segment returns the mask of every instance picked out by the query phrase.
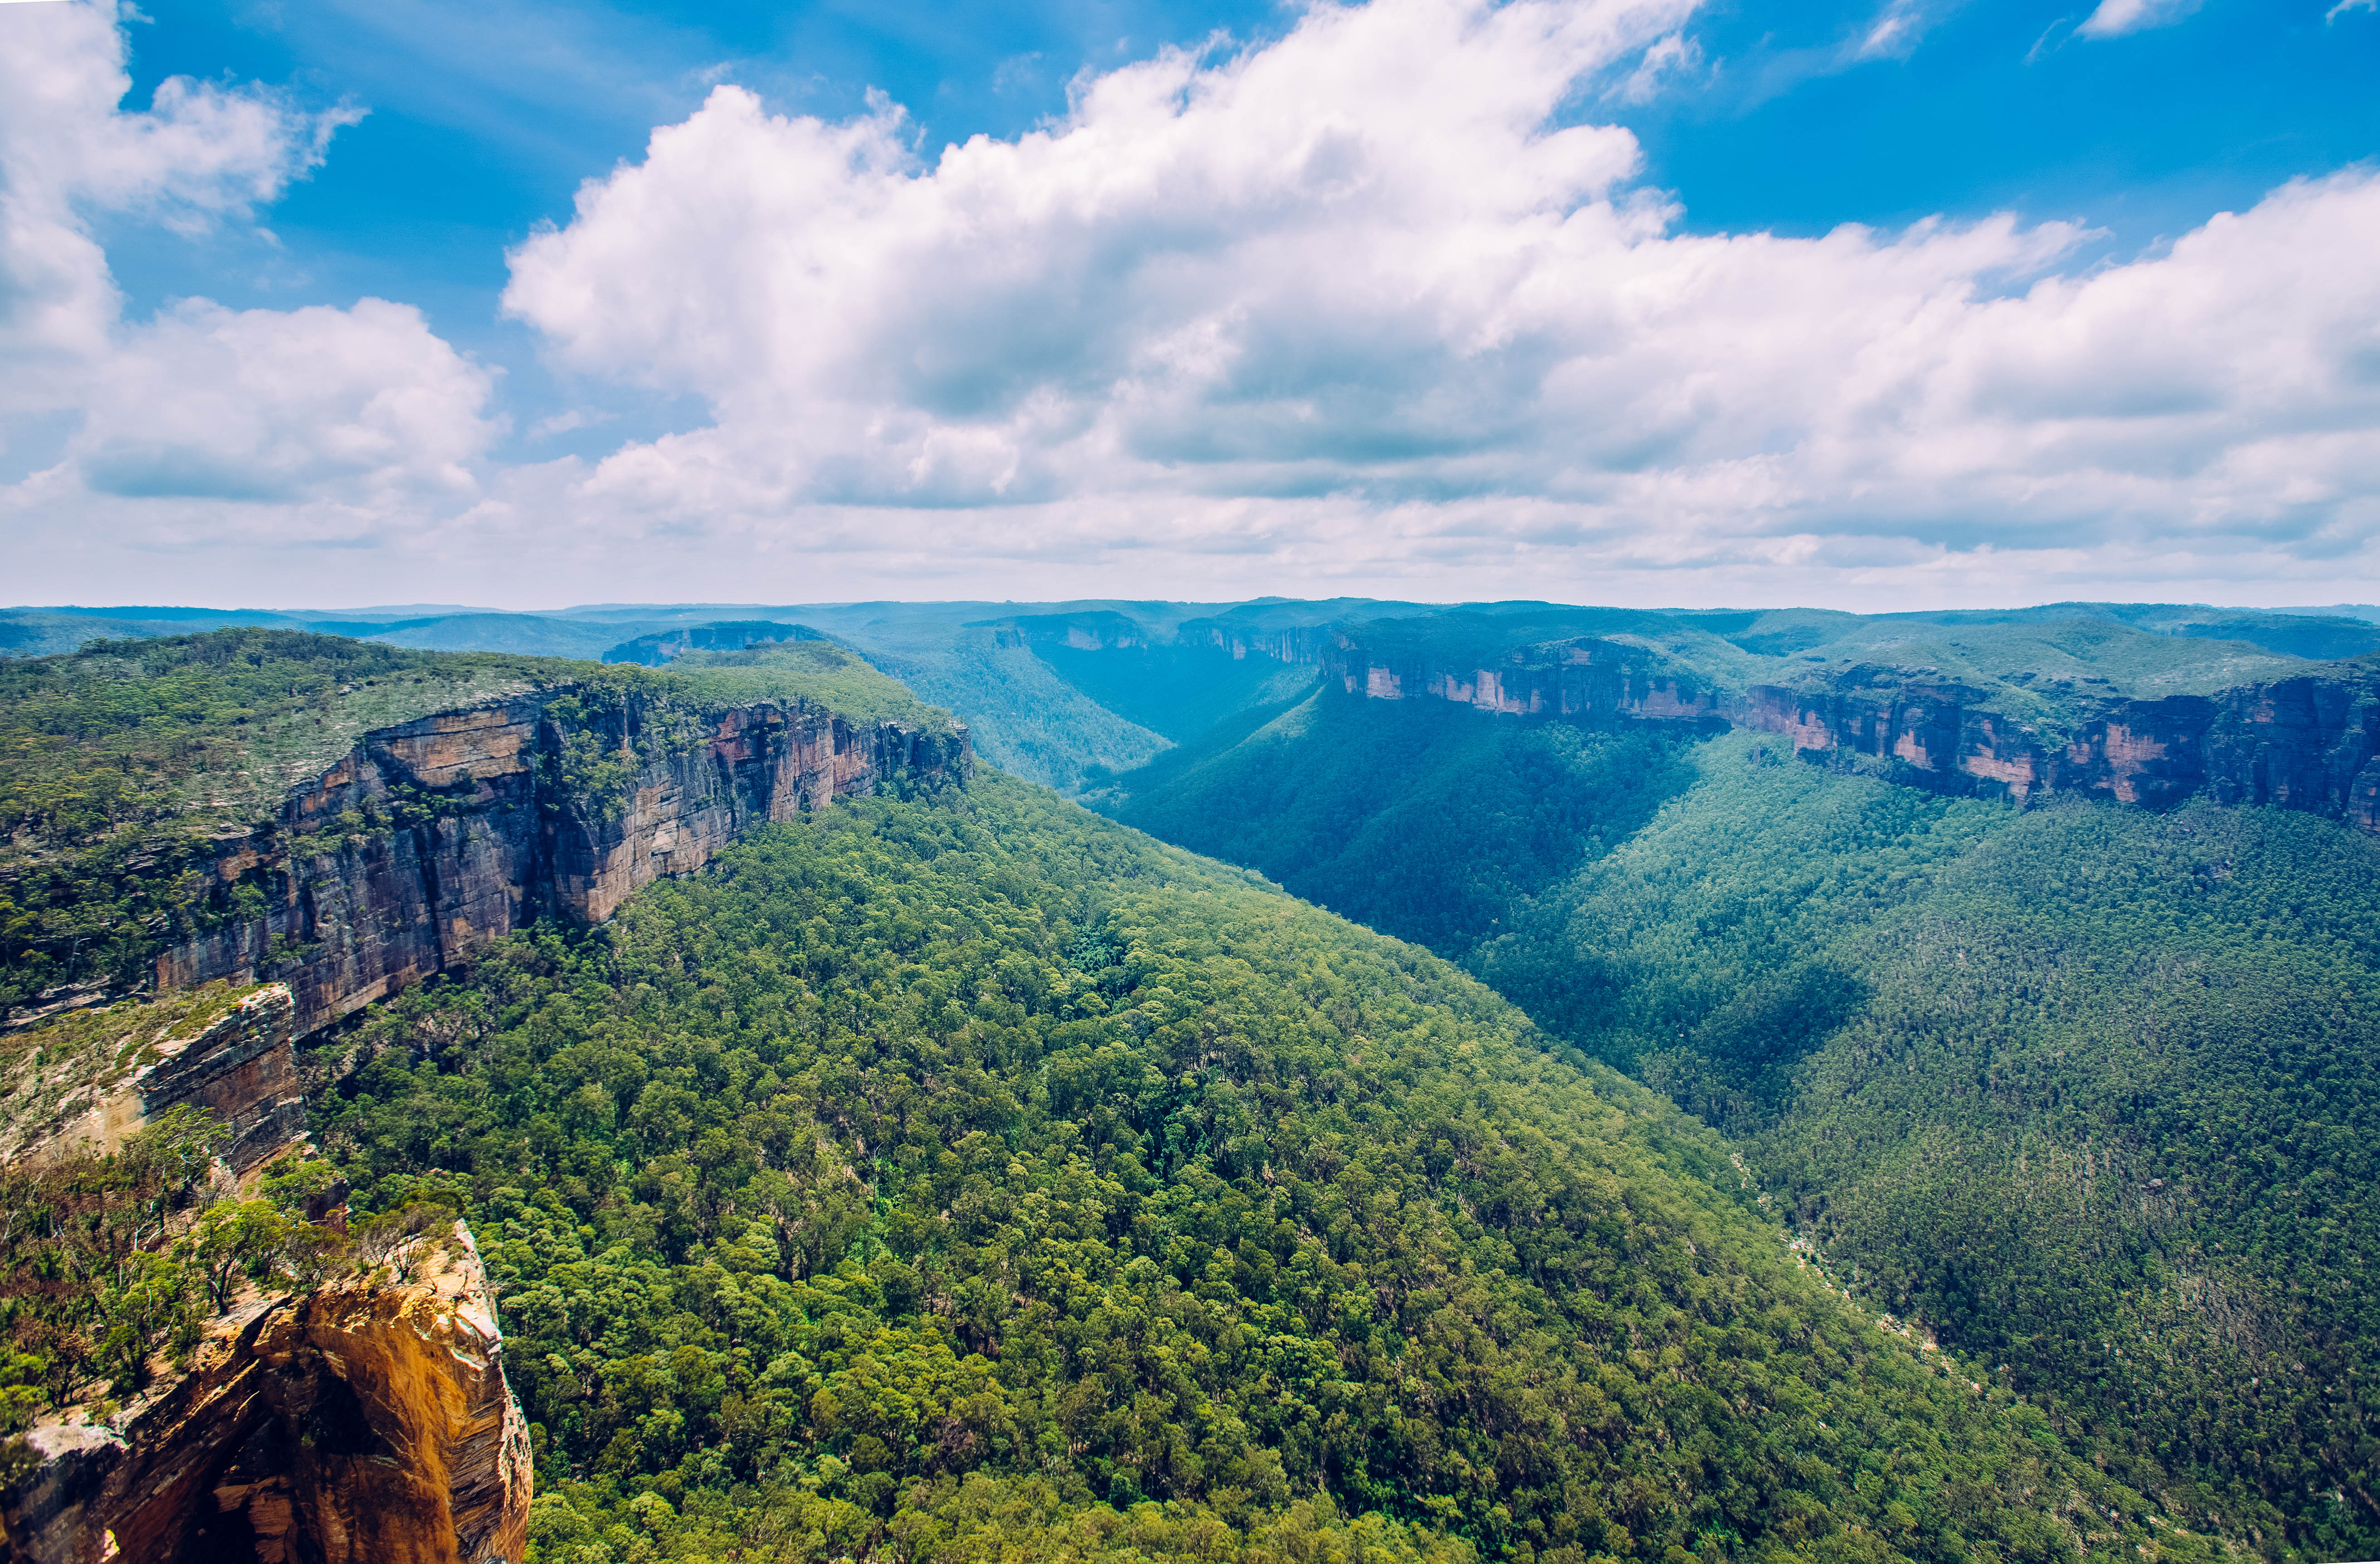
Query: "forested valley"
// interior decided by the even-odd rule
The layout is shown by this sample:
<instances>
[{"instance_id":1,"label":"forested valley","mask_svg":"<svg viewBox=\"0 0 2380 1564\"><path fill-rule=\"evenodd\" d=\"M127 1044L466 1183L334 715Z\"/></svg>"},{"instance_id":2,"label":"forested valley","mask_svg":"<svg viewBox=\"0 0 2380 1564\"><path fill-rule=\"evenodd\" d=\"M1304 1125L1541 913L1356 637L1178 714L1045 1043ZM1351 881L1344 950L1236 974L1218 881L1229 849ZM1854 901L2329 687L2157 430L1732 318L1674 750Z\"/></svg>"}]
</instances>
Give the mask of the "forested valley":
<instances>
[{"instance_id":1,"label":"forested valley","mask_svg":"<svg viewBox=\"0 0 2380 1564\"><path fill-rule=\"evenodd\" d=\"M1259 728L1150 767L1116 812L1168 838L1259 867L1302 895L1455 958L1551 1032L1726 1133L1864 1302L1928 1328L2046 1410L2070 1448L2144 1485L2184 1485L2271 1545L2322 1558L2365 1557L2380 1543L2370 1287L2380 1026L2380 845L2350 828L2299 814L2194 803L2164 814L2072 801L2034 807L1937 795L1742 733L1711 740L1650 729L1516 722L1444 705L1379 702L1327 691Z\"/></svg>"},{"instance_id":2,"label":"forested valley","mask_svg":"<svg viewBox=\"0 0 2380 1564\"><path fill-rule=\"evenodd\" d=\"M1377 701L1258 664L1202 694L1194 669L1135 647L1128 666L1171 669L1130 719L1197 734L1122 775L1070 760L1110 820L991 768L875 788L745 832L700 872L647 886L595 927L543 917L302 1041L308 1148L225 1197L220 1125L178 1111L109 1154L12 1164L0 1258L0 1412L12 1432L153 1397L243 1299L375 1275L460 1218L482 1260L536 1477L527 1546L540 1564L711 1559L1819 1560L2337 1559L2374 1547L2367 1292L2379 846L2305 813L1951 797L1753 733L1498 717L1443 702ZM89 940L128 982L177 925L175 878L269 776L370 723L557 679L556 724L632 694L669 721L759 694L942 722L835 643L695 653L662 671L404 651L248 629L6 665L8 999L50 995ZM58 1013L0 1038L19 1117L75 1060L134 1061L251 992L218 987ZM603 753L556 731L552 807L618 810L674 728ZM460 805L424 794L419 817L364 815L287 848L322 857L409 831L429 843Z\"/></svg>"},{"instance_id":3,"label":"forested valley","mask_svg":"<svg viewBox=\"0 0 2380 1564\"><path fill-rule=\"evenodd\" d=\"M987 774L962 795L860 807L759 837L706 877L654 889L602 930L520 939L457 983L416 991L329 1047L366 1060L318 1103L316 1136L370 1209L440 1201L468 1212L501 1291L517 1387L540 1439L539 1558L826 1556L887 1547L902 1555L1615 1558L2041 1558L2205 1547L2184 1533L2221 1525L2068 1455L2034 1408L1846 1307L1790 1250L1719 1141L1633 1084L1575 1058L1446 964L1094 818L1028 786Z\"/></svg>"}]
</instances>

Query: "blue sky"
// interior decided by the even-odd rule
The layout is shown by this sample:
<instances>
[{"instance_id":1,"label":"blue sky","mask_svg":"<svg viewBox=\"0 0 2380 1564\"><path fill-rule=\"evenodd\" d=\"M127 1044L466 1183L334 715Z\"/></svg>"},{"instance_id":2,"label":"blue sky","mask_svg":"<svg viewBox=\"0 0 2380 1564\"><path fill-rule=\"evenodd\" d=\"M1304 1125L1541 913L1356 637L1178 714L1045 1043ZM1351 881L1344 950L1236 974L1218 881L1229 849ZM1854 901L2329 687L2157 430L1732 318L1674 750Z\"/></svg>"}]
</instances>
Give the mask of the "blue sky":
<instances>
[{"instance_id":1,"label":"blue sky","mask_svg":"<svg viewBox=\"0 0 2380 1564\"><path fill-rule=\"evenodd\" d=\"M2118 386L2091 394L2087 417L2134 419L2057 476L2079 414L2041 380L2055 341L2126 308L2113 285L2085 314L2023 338L2032 367L2008 369L1988 301L2063 288L2158 261L2219 212L2246 212L2293 179L2343 179L2325 209L2264 225L2338 242L2339 293L2322 334L2368 318L2350 271L2362 232L2343 212L2380 159L2380 15L2370 6L2245 0L1606 6L1616 30L1533 87L1534 121L1476 144L1489 163L1568 125L1630 131L1642 162L1544 186L1492 217L1403 213L1308 241L1351 260L1387 220L1406 236L1501 224L1512 235L1582 202L1661 215L1658 233L1614 219L1611 256L1693 258L1696 236L1809 242L1778 265L1817 264L1841 224L1879 228L1867 264L1907 278L1912 323L1961 293L1978 323L1920 349L1960 370L1972 407L1940 446L1974 482L1962 491L1934 459L1896 467L1892 503L1835 455L1844 438L1728 384L1706 415L1615 412L1583 333L1605 275L1579 257L1542 262L1572 296L1563 325L1480 351L1381 320L1299 346L1301 310L1261 287L1152 309L1143 285L1028 344L968 272L919 270L912 285L956 291L927 346L884 334L849 351L965 360L829 406L800 348L769 371L730 360L677 363L686 321L636 333L569 314L600 240L610 269L650 267L619 298L790 286L703 253L624 249L572 207L582 183L730 224L736 195L642 164L655 127L701 123L760 147L772 114L847 127L899 104L880 151L925 200L945 143L1077 127L1068 91L1185 45L1219 83L1235 58L1324 61L1313 12L1266 5L543 6L511 0L191 0L126 17L113 30L130 82L111 123L137 125L163 82L188 78L234 110L278 117L270 191L98 197L58 172L57 220L103 251L121 343L159 331L146 365L85 394L0 410L0 481L19 484L0 522L31 540L102 514L116 543L59 548L56 596L82 571L230 574L297 550L325 577L370 555L427 581L494 527L570 528L602 479L609 550L747 550L794 586L1051 582L1116 589L1187 555L1219 589L1401 589L1457 569L1463 595L1564 569L1609 598L1785 595L1857 602L2098 583L2164 594L2272 576L2271 599L2301 601L2301 582L2371 578L2380 511L2358 463L2292 479L2275 443L2363 430L2361 358L2286 431L2259 421L2210 436L2205 400L2158 409ZM356 377L429 375L458 443L439 471L338 489L335 455L289 454L305 434L259 434L273 473L199 479L218 459L126 444L172 353L254 353L284 321L336 324L369 297L419 314L371 324L392 365ZM1226 330L1240 367L1153 419L1086 390L1190 333ZM1220 245L1278 258L1288 241L1245 214L1196 240L1151 236L1146 212L1102 241L1145 281ZM865 431L906 428L894 484L831 442L771 469L749 437L759 418ZM2239 460L2185 492L2168 481L2180 457L2136 450L2146 418L2167 418L2168 447L2228 439ZM638 472L738 476L735 497L673 510ZM2195 374L2239 392L2262 370L2237 358L2191 368L2132 365L2126 384ZM809 199L856 223L853 189L820 185L767 218L798 242ZM1093 310L1069 261L1047 259L1037 309ZM274 410L225 409L242 428L276 429L303 392L258 370ZM1490 101L1516 60L1482 47L1478 70L1445 79ZM1664 345L1658 401L1734 367L1691 370ZM1348 567L1344 539L1376 534L1390 515L1398 548ZM869 512L912 529L901 550L871 554ZM1562 433L1579 418L1642 422L1628 440ZM1908 240L1995 220L2014 220L1995 241ZM759 118L734 119L710 96L722 82L748 90ZM540 283L516 274L517 247L552 236ZM2073 557L2083 513L2108 518L2100 556ZM1809 372L1853 384L1879 346ZM1294 77L1246 125L1297 112ZM2158 581L2168 527L2192 563ZM1798 454L1808 468L1781 488L1762 465ZM1611 545L1628 528L1679 539L1659 550ZM0 4L0 33L27 14L88 6ZM1546 397L1565 363L1583 392L1557 406ZM1436 273L1397 285L1409 301L1452 285ZM1023 229L1009 243L1061 249L1065 236ZM2254 260L2206 262L2250 289ZM800 296L840 319L857 296ZM1220 142L1238 133L1221 110L1199 123ZM1126 113L1112 135L1171 133ZM1380 112L1354 89L1339 119ZM1815 333L1814 303L1777 325ZM318 159L299 144L340 118ZM168 199L205 218L160 221ZM231 314L176 317L195 298Z\"/></svg>"},{"instance_id":2,"label":"blue sky","mask_svg":"<svg viewBox=\"0 0 2380 1564\"><path fill-rule=\"evenodd\" d=\"M540 223L566 221L578 182L639 155L652 127L686 116L719 79L752 86L778 109L840 118L862 111L871 88L908 108L927 143L1014 135L1065 111L1070 79L1220 31L1245 41L1278 36L1293 13L1274 4L570 5L185 0L132 30L135 102L170 75L274 82L322 106L351 102L370 115L339 134L334 157L268 214L278 249L154 238L113 249L119 277L139 304L199 291L230 303L346 302L363 292L419 301L453 340L499 342L504 250ZM1651 181L1677 194L1689 229L1819 234L1846 221L1896 226L1934 214L2073 218L2107 231L2107 249L2119 254L2182 232L2289 179L2380 157L2380 19L2369 8L2326 17L2321 1L2212 0L2170 22L2100 42L2074 36L2092 0L1892 6L1754 2L1707 8L1693 30L1711 68L1644 103L1577 104L1571 111L1624 123L1643 139ZM1911 18L1897 44L1864 55L1859 45L1896 11Z\"/></svg>"}]
</instances>

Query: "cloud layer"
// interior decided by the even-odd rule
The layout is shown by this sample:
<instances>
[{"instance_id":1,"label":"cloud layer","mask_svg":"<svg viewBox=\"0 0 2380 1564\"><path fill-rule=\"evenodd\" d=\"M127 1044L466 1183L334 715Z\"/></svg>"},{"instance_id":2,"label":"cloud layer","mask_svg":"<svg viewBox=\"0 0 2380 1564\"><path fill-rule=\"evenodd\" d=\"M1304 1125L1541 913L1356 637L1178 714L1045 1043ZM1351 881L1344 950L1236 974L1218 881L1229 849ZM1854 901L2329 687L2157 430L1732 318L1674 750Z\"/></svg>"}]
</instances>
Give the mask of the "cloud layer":
<instances>
[{"instance_id":1,"label":"cloud layer","mask_svg":"<svg viewBox=\"0 0 2380 1564\"><path fill-rule=\"evenodd\" d=\"M1361 9L1318 6L1267 48L1208 44L1078 80L1065 117L1013 142L978 139L929 156L895 104L843 124L780 115L732 85L579 196L571 220L517 249L504 301L565 370L708 406L704 427L624 445L601 462L491 467L490 382L400 306L237 315L200 304L124 327L74 202L141 200L200 222L247 211L318 157L322 130L266 97L183 86L145 115L125 115L113 19L87 26L88 83L68 91L91 152L41 154L48 215L5 240L11 277L55 251L59 330L0 304L5 329L82 366L86 423L65 461L18 490L16 503L182 540L214 517L252 533L289 508L307 537L384 543L398 569L496 572L481 597L1182 594L1362 588L1410 595L1928 601L2112 593L2327 600L2380 574L2380 180L2368 169L2294 183L2137 259L2109 264L2082 228L2006 217L1803 237L1686 233L1674 198L1645 184L1634 138L1598 120L1695 56L1690 0L1377 0ZM2169 8L2107 2L2110 34Z\"/></svg>"}]
</instances>

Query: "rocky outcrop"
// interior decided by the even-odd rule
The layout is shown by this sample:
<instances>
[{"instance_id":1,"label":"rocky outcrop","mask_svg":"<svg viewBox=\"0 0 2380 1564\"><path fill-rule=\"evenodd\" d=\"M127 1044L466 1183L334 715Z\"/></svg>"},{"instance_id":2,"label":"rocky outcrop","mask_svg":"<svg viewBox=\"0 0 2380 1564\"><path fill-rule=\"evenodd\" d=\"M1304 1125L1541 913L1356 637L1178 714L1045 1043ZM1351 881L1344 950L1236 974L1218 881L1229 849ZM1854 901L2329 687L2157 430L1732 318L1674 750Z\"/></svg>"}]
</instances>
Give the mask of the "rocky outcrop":
<instances>
[{"instance_id":1,"label":"rocky outcrop","mask_svg":"<svg viewBox=\"0 0 2380 1564\"><path fill-rule=\"evenodd\" d=\"M1990 693L1954 684L1907 679L1883 671L1854 671L1815 689L1753 688L1730 713L1746 725L1789 736L1798 751L1838 751L1897 760L1918 781L1947 790L2023 799L2042 792L2069 792L2156 808L2201 793L2225 804L2255 804L2312 812L2380 833L2380 664L2369 659L2325 666L2290 679L2241 686L2209 697L2095 700L2074 721L2057 726L2021 723L1992 709Z\"/></svg>"},{"instance_id":2,"label":"rocky outcrop","mask_svg":"<svg viewBox=\"0 0 2380 1564\"><path fill-rule=\"evenodd\" d=\"M1500 714L1606 721L1641 721L1715 732L1740 725L1789 737L1797 751L1876 758L1901 780L1938 790L2022 799L2056 791L2161 808L2200 793L2227 804L2256 804L2312 812L2380 833L2380 657L2324 664L2289 678L2201 696L2135 699L2078 692L2058 700L2059 719L2026 721L2009 714L2013 690L1981 688L1909 670L1861 666L1799 685L1725 690L1678 668L1655 649L1622 639L1585 637L1536 644L1482 662L1381 649L1345 629L1286 632L1279 644L1231 641L1233 650L1315 662L1347 693L1380 699L1442 699Z\"/></svg>"},{"instance_id":3,"label":"rocky outcrop","mask_svg":"<svg viewBox=\"0 0 2380 1564\"><path fill-rule=\"evenodd\" d=\"M73 1418L38 1425L27 1437L35 1462L0 1491L0 1532L8 1559L36 1564L254 1559L273 1564L479 1564L522 1559L532 1481L527 1427L504 1376L501 1339L478 1255L460 1224L393 1255L391 1267L301 1295L254 1301L223 1320L200 1347L189 1371L105 1423Z\"/></svg>"},{"instance_id":4,"label":"rocky outcrop","mask_svg":"<svg viewBox=\"0 0 2380 1564\"><path fill-rule=\"evenodd\" d=\"M965 728L932 732L889 721L860 724L808 703L769 701L692 712L628 695L603 708L565 686L370 733L322 777L291 794L275 820L217 843L202 893L231 908L245 889L261 911L164 951L154 966L160 991L221 978L282 977L293 992L298 1037L450 965L482 945L541 916L600 923L638 887L699 867L753 824L794 818L840 797L879 787L965 780L973 761Z\"/></svg>"},{"instance_id":5,"label":"rocky outcrop","mask_svg":"<svg viewBox=\"0 0 2380 1564\"><path fill-rule=\"evenodd\" d=\"M1464 667L1416 653L1382 653L1339 631L1316 661L1348 692L1378 698L1437 698L1498 713L1590 720L1649 721L1724 731L1726 701L1720 692L1662 662L1656 653L1637 646L1598 637L1584 637L1534 646L1488 666Z\"/></svg>"},{"instance_id":6,"label":"rocky outcrop","mask_svg":"<svg viewBox=\"0 0 2380 1564\"><path fill-rule=\"evenodd\" d=\"M8 1083L0 1131L0 1160L118 1150L131 1135L179 1106L198 1107L224 1121L231 1134L220 1154L235 1173L244 1173L297 1138L305 1126L304 1099L293 1049L296 1006L289 988L276 982L244 992L231 990L196 995L172 1006L131 1007L67 1018L40 1034L40 1047Z\"/></svg>"}]
</instances>

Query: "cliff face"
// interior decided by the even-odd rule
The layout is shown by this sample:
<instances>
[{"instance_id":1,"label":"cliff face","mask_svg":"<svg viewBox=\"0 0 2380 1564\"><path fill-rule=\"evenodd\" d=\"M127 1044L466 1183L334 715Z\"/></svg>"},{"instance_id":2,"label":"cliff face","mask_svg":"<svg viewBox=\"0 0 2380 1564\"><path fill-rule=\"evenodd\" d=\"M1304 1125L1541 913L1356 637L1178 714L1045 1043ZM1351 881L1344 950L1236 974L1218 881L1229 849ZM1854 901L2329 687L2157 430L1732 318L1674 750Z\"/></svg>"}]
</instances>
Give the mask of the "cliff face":
<instances>
[{"instance_id":1,"label":"cliff face","mask_svg":"<svg viewBox=\"0 0 2380 1564\"><path fill-rule=\"evenodd\" d=\"M2165 806L2201 791L2221 803L2265 805L2312 812L2380 833L2380 667L2355 661L2206 697L2101 700L2064 734L2046 734L1988 709L1986 693L1953 685L1847 679L1829 690L1754 687L1730 714L1747 725L1790 736L1798 750L1840 750L1903 761L1931 785L2022 799L2043 790L2072 792L2151 806Z\"/></svg>"},{"instance_id":2,"label":"cliff face","mask_svg":"<svg viewBox=\"0 0 2380 1564\"><path fill-rule=\"evenodd\" d=\"M1298 626L1262 630L1216 620L1191 620L1181 624L1177 639L1183 643L1211 646L1229 653L1236 661L1255 655L1293 664L1319 664L1330 661L1334 653L1344 653L1354 645L1343 633L1326 626Z\"/></svg>"},{"instance_id":3,"label":"cliff face","mask_svg":"<svg viewBox=\"0 0 2380 1564\"><path fill-rule=\"evenodd\" d=\"M1664 668L1656 654L1627 643L1587 637L1536 646L1493 667L1462 668L1421 655L1381 655L1339 632L1315 661L1347 691L1379 698L1439 698L1498 713L1585 719L1620 719L1686 723L1722 732L1726 726L1720 693L1676 670Z\"/></svg>"},{"instance_id":4,"label":"cliff face","mask_svg":"<svg viewBox=\"0 0 2380 1564\"><path fill-rule=\"evenodd\" d=\"M570 691L552 690L475 709L444 714L366 734L339 763L288 798L275 821L220 843L208 870L210 894L261 893L262 914L164 951L155 964L160 991L271 970L290 985L298 1036L442 969L468 952L540 915L600 923L639 886L698 868L751 825L789 818L881 783L965 779L973 764L965 730L933 734L887 721L863 726L802 704L760 703L715 710L694 721L630 701L609 712L555 711Z\"/></svg>"},{"instance_id":5,"label":"cliff face","mask_svg":"<svg viewBox=\"0 0 2380 1564\"><path fill-rule=\"evenodd\" d=\"M27 1439L39 1462L0 1491L0 1522L7 1558L31 1564L254 1559L274 1564L516 1564L524 1553L532 1476L527 1428L504 1376L501 1341L483 1273L467 1232L459 1226L393 1255L405 1279L358 1279L235 1310L200 1347L191 1371L105 1425L71 1421L37 1425Z\"/></svg>"},{"instance_id":6,"label":"cliff face","mask_svg":"<svg viewBox=\"0 0 2380 1564\"><path fill-rule=\"evenodd\" d=\"M1440 698L1499 713L1587 720L1643 721L1717 732L1737 724L1790 737L1797 751L1840 752L1902 762L1905 779L1949 791L2022 799L2046 791L2079 793L2155 808L2202 792L2222 803L2266 805L2316 813L2380 833L2380 660L2331 663L2288 679L2237 687L2214 696L2137 699L2085 697L2056 733L1998 710L1995 692L1896 670L1857 668L1804 688L1758 685L1737 694L1668 666L1658 653L1628 642L1591 637L1530 647L1489 667L1461 667L1444 659L1379 653L1341 630L1317 649L1300 643L1234 649L1318 662L1347 692L1382 699Z\"/></svg>"},{"instance_id":7,"label":"cliff face","mask_svg":"<svg viewBox=\"0 0 2380 1564\"><path fill-rule=\"evenodd\" d=\"M228 1124L232 1137L220 1154L236 1173L243 1173L294 1140L305 1127L304 1100L292 1050L296 1005L288 987L273 983L247 992L215 991L186 998L175 1004L69 1017L41 1033L41 1048L6 1084L0 1132L0 1161L81 1151L114 1152L131 1135L179 1105L203 1109Z\"/></svg>"},{"instance_id":8,"label":"cliff face","mask_svg":"<svg viewBox=\"0 0 2380 1564\"><path fill-rule=\"evenodd\" d=\"M1056 646L1080 650L1147 649L1150 644L1141 627L1124 615L1110 611L1087 611L1073 613L1018 616L999 624L985 623L993 632L994 645L1005 648Z\"/></svg>"}]
</instances>

